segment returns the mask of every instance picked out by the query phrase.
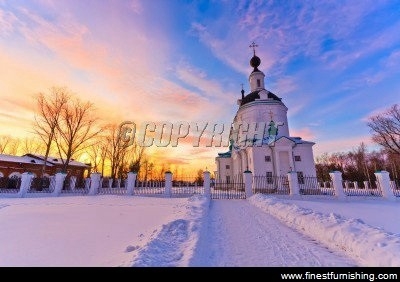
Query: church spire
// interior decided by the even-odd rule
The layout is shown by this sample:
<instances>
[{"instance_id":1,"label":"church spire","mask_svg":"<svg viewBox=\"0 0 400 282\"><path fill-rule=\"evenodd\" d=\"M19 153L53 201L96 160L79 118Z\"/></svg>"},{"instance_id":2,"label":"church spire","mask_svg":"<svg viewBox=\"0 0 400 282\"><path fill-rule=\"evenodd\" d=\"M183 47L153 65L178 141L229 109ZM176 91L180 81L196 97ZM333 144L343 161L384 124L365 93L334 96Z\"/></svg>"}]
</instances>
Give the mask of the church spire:
<instances>
[{"instance_id":1,"label":"church spire","mask_svg":"<svg viewBox=\"0 0 400 282\"><path fill-rule=\"evenodd\" d=\"M253 41L251 45L248 46L253 49L253 56L250 61L250 65L254 68L253 72L259 72L258 67L261 63L261 59L257 56L256 55L255 48L259 46Z\"/></svg>"},{"instance_id":2,"label":"church spire","mask_svg":"<svg viewBox=\"0 0 400 282\"><path fill-rule=\"evenodd\" d=\"M249 77L250 87L251 92L255 91L259 91L265 89L264 86L264 78L265 76L263 72L258 69L258 67L261 63L261 59L257 56L256 55L255 48L259 46L254 42L253 41L249 47L253 49L253 56L250 60L250 64L253 68L253 70Z\"/></svg>"}]
</instances>

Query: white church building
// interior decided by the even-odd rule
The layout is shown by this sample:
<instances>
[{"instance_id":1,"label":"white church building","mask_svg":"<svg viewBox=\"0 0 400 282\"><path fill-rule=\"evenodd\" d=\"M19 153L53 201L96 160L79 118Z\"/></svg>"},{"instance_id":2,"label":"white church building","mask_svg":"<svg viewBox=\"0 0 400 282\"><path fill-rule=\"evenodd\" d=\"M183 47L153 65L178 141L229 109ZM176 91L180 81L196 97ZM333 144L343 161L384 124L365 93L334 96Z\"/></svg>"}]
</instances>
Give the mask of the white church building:
<instances>
[{"instance_id":1,"label":"white church building","mask_svg":"<svg viewBox=\"0 0 400 282\"><path fill-rule=\"evenodd\" d=\"M316 172L313 151L314 142L306 141L299 137L290 136L287 115L288 109L279 97L265 88L264 83L265 74L257 68L262 64L260 58L256 56L254 48L257 45L253 44L254 54L249 63L254 68L249 77L250 89L250 93L246 95L242 88L242 97L238 101L239 107L233 121L233 125L230 134L231 144L228 152L218 154L216 161L217 168L216 175L217 178L228 182L237 175L241 175L244 171L249 170L255 175L264 176L284 176L290 171L296 171L299 177L308 176L316 177ZM253 134L244 134L246 131ZM251 127L245 127L246 124Z\"/></svg>"}]
</instances>

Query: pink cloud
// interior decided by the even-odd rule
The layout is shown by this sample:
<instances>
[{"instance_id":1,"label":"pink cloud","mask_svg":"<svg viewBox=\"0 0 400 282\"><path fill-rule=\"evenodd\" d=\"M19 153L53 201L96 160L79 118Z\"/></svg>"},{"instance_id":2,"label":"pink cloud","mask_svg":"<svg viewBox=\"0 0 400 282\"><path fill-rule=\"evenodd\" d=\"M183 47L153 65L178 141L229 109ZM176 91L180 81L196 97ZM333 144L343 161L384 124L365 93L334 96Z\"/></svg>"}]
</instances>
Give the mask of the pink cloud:
<instances>
[{"instance_id":1,"label":"pink cloud","mask_svg":"<svg viewBox=\"0 0 400 282\"><path fill-rule=\"evenodd\" d=\"M303 128L295 129L291 129L291 134L289 135L296 137L300 137L304 140L310 141L314 141L316 135L309 127L305 127Z\"/></svg>"}]
</instances>

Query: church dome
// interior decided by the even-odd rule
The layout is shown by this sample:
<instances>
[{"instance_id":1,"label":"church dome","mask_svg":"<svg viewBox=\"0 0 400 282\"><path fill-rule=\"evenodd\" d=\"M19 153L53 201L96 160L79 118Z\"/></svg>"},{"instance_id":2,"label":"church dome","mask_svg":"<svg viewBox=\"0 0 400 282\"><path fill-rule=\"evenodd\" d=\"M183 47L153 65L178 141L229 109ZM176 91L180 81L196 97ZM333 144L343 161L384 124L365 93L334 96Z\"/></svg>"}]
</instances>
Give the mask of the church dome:
<instances>
[{"instance_id":1,"label":"church dome","mask_svg":"<svg viewBox=\"0 0 400 282\"><path fill-rule=\"evenodd\" d=\"M250 60L250 66L252 66L254 68L253 72L255 71L259 71L258 69L258 65L259 67L261 63L261 59L258 56L254 55Z\"/></svg>"}]
</instances>

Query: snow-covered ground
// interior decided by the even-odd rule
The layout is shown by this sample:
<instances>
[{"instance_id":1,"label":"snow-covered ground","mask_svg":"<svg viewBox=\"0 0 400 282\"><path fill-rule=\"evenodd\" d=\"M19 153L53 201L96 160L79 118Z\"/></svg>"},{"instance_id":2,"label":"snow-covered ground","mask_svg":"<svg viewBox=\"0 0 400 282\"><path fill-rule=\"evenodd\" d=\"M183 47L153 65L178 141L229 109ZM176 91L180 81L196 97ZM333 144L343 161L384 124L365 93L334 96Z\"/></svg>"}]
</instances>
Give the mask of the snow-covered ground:
<instances>
[{"instance_id":1,"label":"snow-covered ground","mask_svg":"<svg viewBox=\"0 0 400 282\"><path fill-rule=\"evenodd\" d=\"M155 252L153 245L147 246L154 239L169 235L169 242L174 239L175 232L179 231L180 224L184 220L187 228L191 223L190 219L195 217L196 205L200 205L204 202L198 200L179 198L129 197L108 195L91 197L87 196L54 197L40 198L14 198L0 199L0 266L131 266L136 255L142 253L142 249L148 250L146 255L142 254L138 261L144 261ZM166 261L158 261L162 264L167 265ZM173 230L178 222L177 230ZM171 255L165 251L166 256ZM188 230L183 230L190 235Z\"/></svg>"},{"instance_id":2,"label":"snow-covered ground","mask_svg":"<svg viewBox=\"0 0 400 282\"><path fill-rule=\"evenodd\" d=\"M197 266L355 266L356 263L338 252L333 252L322 246L315 241L290 228L272 216L251 205L245 200L212 200L208 224L199 243L201 252L195 253L190 265Z\"/></svg>"},{"instance_id":3,"label":"snow-covered ground","mask_svg":"<svg viewBox=\"0 0 400 282\"><path fill-rule=\"evenodd\" d=\"M258 207L267 213L272 215L293 228L328 247L332 250L341 251L349 257L354 259L359 266L400 266L400 240L398 215L400 214L400 201L392 202L381 200L354 199L347 201L340 201L333 199L283 200L258 194L249 199L250 203Z\"/></svg>"},{"instance_id":4,"label":"snow-covered ground","mask_svg":"<svg viewBox=\"0 0 400 282\"><path fill-rule=\"evenodd\" d=\"M247 200L208 200L201 196L186 198L166 198L104 195L100 196L75 196L36 198L0 198L0 266L400 266L400 226L398 219L400 212L400 201L392 202L381 200L359 200L339 201L335 199L309 199L297 200L260 195L256 195Z\"/></svg>"}]
</instances>

